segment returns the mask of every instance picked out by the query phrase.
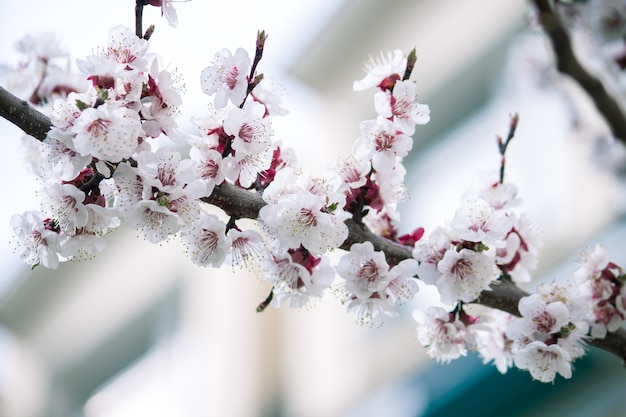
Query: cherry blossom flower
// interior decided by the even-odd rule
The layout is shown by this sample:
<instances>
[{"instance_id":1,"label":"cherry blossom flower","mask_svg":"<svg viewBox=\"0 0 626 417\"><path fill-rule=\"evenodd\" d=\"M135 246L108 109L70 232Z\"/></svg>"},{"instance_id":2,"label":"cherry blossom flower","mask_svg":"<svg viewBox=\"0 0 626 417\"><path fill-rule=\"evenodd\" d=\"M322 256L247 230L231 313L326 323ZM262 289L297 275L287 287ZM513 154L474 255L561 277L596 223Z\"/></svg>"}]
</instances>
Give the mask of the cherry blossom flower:
<instances>
[{"instance_id":1,"label":"cherry blossom flower","mask_svg":"<svg viewBox=\"0 0 626 417\"><path fill-rule=\"evenodd\" d=\"M601 244L597 244L593 252L588 252L583 255L579 263L579 269L574 272L574 277L581 282L590 279L599 278L604 270L608 267L609 261L608 253L605 246Z\"/></svg>"},{"instance_id":2,"label":"cherry blossom flower","mask_svg":"<svg viewBox=\"0 0 626 417\"><path fill-rule=\"evenodd\" d=\"M398 229L396 224L397 214L395 211L389 214L386 207L379 210L370 210L363 219L363 223L375 234L390 240L397 240Z\"/></svg>"},{"instance_id":3,"label":"cherry blossom flower","mask_svg":"<svg viewBox=\"0 0 626 417\"><path fill-rule=\"evenodd\" d=\"M197 140L191 140L190 142L193 146L200 147L206 147L218 150L221 154L224 149L219 147L223 146L222 142L222 137L226 135L223 129L224 122L231 108L227 107L216 109L212 104L208 106L208 110L204 117L193 117L192 121L200 130L202 138Z\"/></svg>"},{"instance_id":4,"label":"cherry blossom flower","mask_svg":"<svg viewBox=\"0 0 626 417\"><path fill-rule=\"evenodd\" d=\"M226 225L217 216L201 211L199 215L193 222L190 227L186 228L181 234L182 240L187 246L187 251L191 261L195 264L201 266L209 266L218 267L222 265L231 246L231 238L226 236Z\"/></svg>"},{"instance_id":5,"label":"cherry blossom flower","mask_svg":"<svg viewBox=\"0 0 626 417\"><path fill-rule=\"evenodd\" d=\"M552 382L556 376L557 373L567 379L571 378L572 373L569 354L560 346L555 344L547 345L543 342L539 341L533 341L517 352L514 357L514 362L515 366L521 369L527 369L533 378L543 382Z\"/></svg>"},{"instance_id":6,"label":"cherry blossom flower","mask_svg":"<svg viewBox=\"0 0 626 417\"><path fill-rule=\"evenodd\" d=\"M590 325L591 336L595 338L604 338L607 333L619 329L626 318L623 294L624 281L617 278L623 274L621 268L609 261L607 250L603 245L596 245L593 252L585 254L581 260L579 269L573 275L579 286L579 296L587 301L587 310L585 319Z\"/></svg>"},{"instance_id":7,"label":"cherry blossom flower","mask_svg":"<svg viewBox=\"0 0 626 417\"><path fill-rule=\"evenodd\" d=\"M190 158L195 162L196 170L196 178L200 180L205 185L206 189L203 193L203 196L210 196L215 186L221 184L225 178L224 174L221 169L222 157L220 153L213 149L192 147L190 150Z\"/></svg>"},{"instance_id":8,"label":"cherry blossom flower","mask_svg":"<svg viewBox=\"0 0 626 417\"><path fill-rule=\"evenodd\" d=\"M77 60L78 68L84 73L91 76L123 77L138 72L144 72L148 70L148 65L146 57L146 53L148 48L148 43L145 39L141 39L137 37L132 29L124 26L118 26L111 29L108 34L108 43L106 48L100 49L94 54L87 57L87 60Z\"/></svg>"},{"instance_id":9,"label":"cherry blossom flower","mask_svg":"<svg viewBox=\"0 0 626 417\"><path fill-rule=\"evenodd\" d=\"M102 237L92 233L87 233L80 231L62 243L62 255L68 259L79 261L92 259L96 253L102 252L106 246L106 242Z\"/></svg>"},{"instance_id":10,"label":"cherry blossom flower","mask_svg":"<svg viewBox=\"0 0 626 417\"><path fill-rule=\"evenodd\" d=\"M281 255L273 253L261 260L264 271L264 275L273 286L273 295L272 306L280 307L288 303L294 309L299 309L310 305L321 298L324 292L331 284L334 278L334 272L327 257L313 257L310 252L303 248L298 248Z\"/></svg>"},{"instance_id":11,"label":"cherry blossom flower","mask_svg":"<svg viewBox=\"0 0 626 417\"><path fill-rule=\"evenodd\" d=\"M511 212L508 216L512 223L512 227L504 239L503 245L497 245L496 250L496 262L501 270L505 271L513 281L519 283L528 282L532 280L531 272L535 270L538 262L538 247L540 246L539 233L536 226L536 223L523 213L520 215Z\"/></svg>"},{"instance_id":12,"label":"cherry blossom flower","mask_svg":"<svg viewBox=\"0 0 626 417\"><path fill-rule=\"evenodd\" d=\"M286 167L278 172L273 182L266 189L262 197L268 204L260 209L259 218L264 228L278 250L286 251L291 248L297 248L301 245L316 255L324 254L328 249L339 247L348 236L348 229L344 222L349 214L342 209L346 200L343 194L338 192L341 182L340 178L325 180L316 180L307 175Z\"/></svg>"},{"instance_id":13,"label":"cherry blossom flower","mask_svg":"<svg viewBox=\"0 0 626 417\"><path fill-rule=\"evenodd\" d=\"M587 318L588 301L579 295L581 295L580 287L577 285L563 285L555 281L548 283L542 283L536 288L536 292L546 303L550 303L558 301L564 303L568 309L571 322L578 322Z\"/></svg>"},{"instance_id":14,"label":"cherry blossom flower","mask_svg":"<svg viewBox=\"0 0 626 417\"><path fill-rule=\"evenodd\" d=\"M301 193L295 198L291 198L279 204L268 204L261 209L259 216L271 236L275 238L275 243L283 250L303 246L315 254L322 254L331 248L340 246L347 236L347 228L343 223L348 214L335 213L338 209L330 212L325 202L318 197L311 194Z\"/></svg>"},{"instance_id":15,"label":"cherry blossom flower","mask_svg":"<svg viewBox=\"0 0 626 417\"><path fill-rule=\"evenodd\" d=\"M71 184L66 184L54 183L44 189L45 193L47 194L48 198L44 203L51 218L57 219L58 225L65 234L69 235L73 235L77 229L84 227L87 223L88 217L87 207L83 204L85 199L85 193Z\"/></svg>"},{"instance_id":16,"label":"cherry blossom flower","mask_svg":"<svg viewBox=\"0 0 626 417\"><path fill-rule=\"evenodd\" d=\"M378 92L375 96L375 107L378 114L383 117L393 120L398 130L409 136L414 135L416 123L422 125L430 122L430 110L428 105L418 103L416 100L416 87L413 81L406 80L397 82L393 88L393 92L387 91Z\"/></svg>"},{"instance_id":17,"label":"cherry blossom flower","mask_svg":"<svg viewBox=\"0 0 626 417\"><path fill-rule=\"evenodd\" d=\"M378 184L382 184L385 186L379 187L379 196L383 203L387 214L392 218L398 220L399 216L397 212L397 203L405 201L410 197L404 180L406 175L406 168L401 164L396 164L392 169L380 171L376 171L372 176L373 180Z\"/></svg>"},{"instance_id":18,"label":"cherry blossom flower","mask_svg":"<svg viewBox=\"0 0 626 417\"><path fill-rule=\"evenodd\" d=\"M162 241L173 235L189 224L199 215L200 209L198 203L195 198L189 196L183 191L180 190L166 195L161 195L153 199L146 199L141 201L134 207L125 213L125 219L127 223L131 228L139 230L142 237L153 243L157 243Z\"/></svg>"},{"instance_id":19,"label":"cherry blossom flower","mask_svg":"<svg viewBox=\"0 0 626 417\"><path fill-rule=\"evenodd\" d=\"M274 181L277 173L286 168L294 168L297 163L297 159L294 150L290 148L283 147L279 141L274 143L275 147L272 156L272 160L269 168L260 173L257 179L257 186L264 190Z\"/></svg>"},{"instance_id":20,"label":"cherry blossom flower","mask_svg":"<svg viewBox=\"0 0 626 417\"><path fill-rule=\"evenodd\" d=\"M486 201L479 199L480 200L467 201L458 208L453 219L450 224L451 229L453 234L462 240L473 242L482 242L488 245L496 241L503 239L511 229L512 223L509 217L501 210L494 210Z\"/></svg>"},{"instance_id":21,"label":"cherry blossom flower","mask_svg":"<svg viewBox=\"0 0 626 417\"><path fill-rule=\"evenodd\" d=\"M442 227L438 227L429 235L427 239L423 239L416 243L412 253L414 258L419 262L418 269L418 275L421 280L427 284L435 285L442 274L438 268L438 264L443 258L446 252L451 249L452 242L448 231Z\"/></svg>"},{"instance_id":22,"label":"cherry blossom flower","mask_svg":"<svg viewBox=\"0 0 626 417\"><path fill-rule=\"evenodd\" d=\"M468 187L462 196L461 201L473 201L479 199L486 200L494 210L510 209L519 206L523 200L517 197L518 190L516 185L508 182L500 183L499 178L499 172L494 170L489 170L485 171L479 171L475 177L471 181Z\"/></svg>"},{"instance_id":23,"label":"cherry blossom flower","mask_svg":"<svg viewBox=\"0 0 626 417\"><path fill-rule=\"evenodd\" d=\"M11 217L10 224L18 240L17 250L21 259L28 264L34 267L40 264L48 268L55 269L58 267L61 244L63 237L60 233L58 225L54 220L48 218L44 218L40 212L30 211L26 211L23 215L15 214Z\"/></svg>"},{"instance_id":24,"label":"cherry blossom flower","mask_svg":"<svg viewBox=\"0 0 626 417\"><path fill-rule=\"evenodd\" d=\"M489 290L491 282L498 277L498 272L495 266L493 258L483 253L467 249L461 249L460 251L454 250L447 250L437 265L439 271L442 275L437 280L436 285L441 297L441 301L446 304L453 304L460 300L464 302L470 302L475 300L483 290Z\"/></svg>"},{"instance_id":25,"label":"cherry blossom flower","mask_svg":"<svg viewBox=\"0 0 626 417\"><path fill-rule=\"evenodd\" d=\"M268 147L257 153L241 153L235 156L228 156L223 158L221 167L225 177L229 180L237 183L244 188L250 188L256 182L259 175L271 167L274 148Z\"/></svg>"},{"instance_id":26,"label":"cherry blossom flower","mask_svg":"<svg viewBox=\"0 0 626 417\"><path fill-rule=\"evenodd\" d=\"M126 108L105 103L96 108L88 108L84 110L69 130L76 135L73 140L74 149L82 155L90 155L99 159L115 162L130 157L137 147L139 138L142 134L141 123L137 113Z\"/></svg>"},{"instance_id":27,"label":"cherry blossom flower","mask_svg":"<svg viewBox=\"0 0 626 417\"><path fill-rule=\"evenodd\" d=\"M147 194L146 197L152 197L154 187L163 192L168 192L176 190L180 190L195 181L194 171L195 171L194 161L190 159L183 159L179 152L172 151L167 147L161 147L155 152L147 151L141 152L136 156L137 166L137 174L141 176L144 182L144 188Z\"/></svg>"},{"instance_id":28,"label":"cherry blossom flower","mask_svg":"<svg viewBox=\"0 0 626 417\"><path fill-rule=\"evenodd\" d=\"M130 227L138 230L148 240L154 243L161 241L190 225L199 216L200 208L197 199L202 196L206 188L200 180L195 179L193 161L187 159L182 160L179 153L170 151L167 147L162 147L154 153L146 151L139 153L136 158L138 166L133 168L123 164L117 169L114 178L118 187L118 197L116 202Z\"/></svg>"},{"instance_id":29,"label":"cherry blossom flower","mask_svg":"<svg viewBox=\"0 0 626 417\"><path fill-rule=\"evenodd\" d=\"M353 244L350 248L350 252L345 255L340 259L336 269L339 275L345 279L345 289L350 293L360 299L366 299L372 296L374 293L383 291L389 284L393 277L388 274L389 270L389 266L386 261L384 253L375 251L371 242Z\"/></svg>"},{"instance_id":30,"label":"cherry blossom flower","mask_svg":"<svg viewBox=\"0 0 626 417\"><path fill-rule=\"evenodd\" d=\"M239 157L249 154L257 154L265 150L270 146L273 133L269 119L270 118L264 117L264 106L254 102L247 105L244 109L236 108L231 109L227 117L224 121L224 131L229 135L235 136L232 142L232 148L237 152Z\"/></svg>"},{"instance_id":31,"label":"cherry blossom flower","mask_svg":"<svg viewBox=\"0 0 626 417\"><path fill-rule=\"evenodd\" d=\"M285 90L275 82L268 78L263 78L260 83L258 83L251 93L252 96L255 101L262 104L265 108L265 115L278 116L289 114L289 111L282 107L282 103L285 95L286 95Z\"/></svg>"},{"instance_id":32,"label":"cherry blossom flower","mask_svg":"<svg viewBox=\"0 0 626 417\"><path fill-rule=\"evenodd\" d=\"M113 176L115 187L115 205L120 211L122 215L131 210L143 199L144 186L143 181L136 168L132 167L129 163L126 162L119 164Z\"/></svg>"},{"instance_id":33,"label":"cherry blossom flower","mask_svg":"<svg viewBox=\"0 0 626 417\"><path fill-rule=\"evenodd\" d=\"M403 304L413 299L419 288L417 282L414 278L417 272L418 266L417 261L413 259L406 259L391 268L388 273L388 277L390 280L384 291L389 297L390 301L393 303Z\"/></svg>"},{"instance_id":34,"label":"cherry blossom flower","mask_svg":"<svg viewBox=\"0 0 626 417\"><path fill-rule=\"evenodd\" d=\"M81 111L77 104L79 101L87 104L91 106L96 99L95 95L89 94L70 93L66 99L56 99L53 103L50 112L50 118L54 126L63 131L65 131L73 125L76 119L78 119L81 115Z\"/></svg>"},{"instance_id":35,"label":"cherry blossom flower","mask_svg":"<svg viewBox=\"0 0 626 417\"><path fill-rule=\"evenodd\" d=\"M354 153L357 158L371 159L373 167L378 171L388 171L395 167L397 158L401 159L405 157L412 147L413 141L410 137L405 135L397 130L393 122L379 117L379 119L364 121L359 124L361 136L355 144L355 148Z\"/></svg>"},{"instance_id":36,"label":"cherry blossom flower","mask_svg":"<svg viewBox=\"0 0 626 417\"><path fill-rule=\"evenodd\" d=\"M425 310L415 310L414 317L417 322L417 337L421 344L426 348L426 352L429 357L433 358L442 363L448 363L462 356L466 356L468 351L468 344L472 343L470 335L466 326L463 322L457 319L453 313L450 313L439 307L432 306Z\"/></svg>"},{"instance_id":37,"label":"cherry blossom flower","mask_svg":"<svg viewBox=\"0 0 626 417\"><path fill-rule=\"evenodd\" d=\"M161 133L165 133L169 138L176 142L181 142L182 135L179 131L175 118L179 115L179 108L182 103L182 100L178 90L182 90L185 86L175 84L177 81L171 72L166 70L159 71L158 66L158 60L154 59L147 81L143 84L140 103L141 107L140 111L143 120L142 127L147 136L152 137L158 137Z\"/></svg>"},{"instance_id":38,"label":"cherry blossom flower","mask_svg":"<svg viewBox=\"0 0 626 417\"><path fill-rule=\"evenodd\" d=\"M213 58L212 65L204 69L201 74L201 86L204 93L210 96L215 94L214 103L216 109L225 107L229 100L236 106L241 105L246 95L248 84L247 77L251 67L251 61L246 51L242 48L238 48L233 56L228 49L223 49L215 53Z\"/></svg>"},{"instance_id":39,"label":"cherry blossom flower","mask_svg":"<svg viewBox=\"0 0 626 417\"><path fill-rule=\"evenodd\" d=\"M42 143L41 153L47 163L49 171L57 178L68 181L76 177L84 167L88 165L93 160L90 155L82 156L74 150L65 142L56 139L50 133ZM71 136L66 134L66 139L71 145Z\"/></svg>"},{"instance_id":40,"label":"cherry blossom flower","mask_svg":"<svg viewBox=\"0 0 626 417\"><path fill-rule=\"evenodd\" d=\"M106 246L106 241L102 238L110 231L120 225L119 214L118 210L113 207L105 207L99 204L89 203L85 205L87 212L87 223L82 227L75 230L72 236L67 240L62 243L62 255L68 259L77 260L84 260L91 259L98 253L104 250Z\"/></svg>"},{"instance_id":41,"label":"cherry blossom flower","mask_svg":"<svg viewBox=\"0 0 626 417\"><path fill-rule=\"evenodd\" d=\"M476 344L476 348L484 364L492 362L501 374L505 374L509 368L513 365L513 351L512 353L513 341L506 334L506 327L517 318L501 310L490 309L480 316L480 324L473 327Z\"/></svg>"},{"instance_id":42,"label":"cherry blossom flower","mask_svg":"<svg viewBox=\"0 0 626 417\"><path fill-rule=\"evenodd\" d=\"M267 256L267 250L264 245L262 236L256 230L239 230L235 228L228 231L228 235L231 239L232 244L231 249L227 257L230 261L233 268L238 265L242 268L246 268L249 270L253 270L257 267L260 260Z\"/></svg>"},{"instance_id":43,"label":"cherry blossom flower","mask_svg":"<svg viewBox=\"0 0 626 417\"><path fill-rule=\"evenodd\" d=\"M344 185L341 188L342 190L357 189L366 184L367 180L366 176L371 168L370 163L363 159L357 159L355 156L351 155L345 158L340 158L330 165L329 169L337 173L341 178Z\"/></svg>"},{"instance_id":44,"label":"cherry blossom flower","mask_svg":"<svg viewBox=\"0 0 626 417\"><path fill-rule=\"evenodd\" d=\"M521 333L528 336L538 333L548 335L559 332L561 328L568 324L570 320L570 316L569 311L564 303L557 301L546 303L539 294L534 294L522 298L519 302L519 309L522 319L516 322Z\"/></svg>"},{"instance_id":45,"label":"cherry blossom flower","mask_svg":"<svg viewBox=\"0 0 626 417\"><path fill-rule=\"evenodd\" d=\"M398 313L393 307L393 305L387 297L381 297L381 294L375 292L371 297L363 299L355 297L351 298L347 306L347 312L355 317L357 324L362 325L379 328L383 323L383 319L385 316L390 317L397 317Z\"/></svg>"},{"instance_id":46,"label":"cherry blossom flower","mask_svg":"<svg viewBox=\"0 0 626 417\"><path fill-rule=\"evenodd\" d=\"M15 46L18 51L30 56L45 60L49 60L53 58L67 56L67 53L63 47L59 34L54 32L44 32L36 35L26 35L20 39L18 41Z\"/></svg>"},{"instance_id":47,"label":"cherry blossom flower","mask_svg":"<svg viewBox=\"0 0 626 417\"><path fill-rule=\"evenodd\" d=\"M365 63L365 70L366 74L363 79L354 82L353 87L354 91L361 91L376 86L380 86L387 77L393 78L395 74L396 79L400 79L400 74L404 73L407 62L406 58L401 50L394 50L393 52L381 53L378 59L371 57L369 61Z\"/></svg>"}]
</instances>

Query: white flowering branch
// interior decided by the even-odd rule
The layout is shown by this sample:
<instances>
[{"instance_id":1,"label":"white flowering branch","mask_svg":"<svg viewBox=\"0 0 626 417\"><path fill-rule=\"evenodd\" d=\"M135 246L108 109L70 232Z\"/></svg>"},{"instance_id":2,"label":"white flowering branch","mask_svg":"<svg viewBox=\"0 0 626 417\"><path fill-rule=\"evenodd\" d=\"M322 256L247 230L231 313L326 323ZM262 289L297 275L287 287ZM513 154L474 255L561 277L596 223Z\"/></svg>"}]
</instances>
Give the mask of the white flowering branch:
<instances>
[{"instance_id":1,"label":"white flowering branch","mask_svg":"<svg viewBox=\"0 0 626 417\"><path fill-rule=\"evenodd\" d=\"M0 87L0 115L21 129L27 134L40 141L44 140L52 124L49 118L22 100ZM220 207L225 213L234 218L242 218L257 219L260 209L267 204L258 194L244 190L225 182L220 185L216 186L211 196L202 198L203 202ZM384 252L386 257L390 264L397 264L404 260L412 258L411 248L374 234L364 225L348 218L345 222L349 231L348 237L340 247L348 251L354 243L371 242L375 250ZM516 316L520 316L518 306L520 299L529 294L518 288L510 279L501 279L493 283L490 289L481 293L476 303L507 312ZM606 337L602 339L591 339L590 344L618 356L626 364L626 331L620 329L614 332L607 333Z\"/></svg>"},{"instance_id":2,"label":"white flowering branch","mask_svg":"<svg viewBox=\"0 0 626 417\"><path fill-rule=\"evenodd\" d=\"M427 354L445 363L476 349L484 362L493 362L501 373L514 365L544 382L553 381L557 373L570 379L573 361L584 355L586 342L626 359L626 275L601 245L581 259L580 266L567 283L542 284L531 295L520 289L518 283L530 282L537 265L538 233L531 219L518 209L517 186L504 180L506 151L518 124L517 114L511 117L508 135L497 140L501 159L499 176L478 177L465 193L452 219L424 236L423 227L399 237L397 203L406 198L404 159L412 148L416 126L430 122L430 107L417 101L416 83L410 79L417 52L392 51L366 63L366 75L352 85L356 91L373 89L376 118L359 123L360 134L349 157L339 159L319 178L297 169L295 155L275 139L270 117L286 114L276 90L258 71L267 35L259 31L252 60L244 48L216 51L211 64L201 71L200 88L213 100L205 117L192 120L202 136L182 134L175 120L182 102L176 75L163 68L148 51L153 25L143 34L143 6L157 6L173 27L178 21L170 0L136 0L136 30L119 26L110 30L107 47L77 62L80 70L92 84L87 88L48 80L49 61L60 55L54 48L35 55L19 71L41 78L38 89L27 92L33 105L48 104L50 119L0 87L0 115L40 141L44 162L35 170L45 181L42 210L13 215L11 225L19 241L20 255L28 265L56 268L60 261L86 259L105 248L103 237L123 221L153 244L177 235L185 244L190 261L202 267L220 267L230 253L233 265L258 266L272 289L256 311L272 306L298 309L322 297L329 287L361 325L380 326L384 317L398 316L398 306L413 299L418 289L417 279L437 287L442 303L453 306L452 312L435 306L415 310L418 339L427 349ZM539 16L557 51L559 69L573 76L593 98L617 138L626 138L623 113L602 83L584 70L575 57L567 34L547 2L536 0ZM150 142L162 136L190 146L189 157ZM219 207L230 218L227 222L205 211L200 202ZM477 303L489 307L478 318L469 315L464 306ZM238 219L256 219L261 230L238 228ZM338 248L346 251L334 266L326 253Z\"/></svg>"}]
</instances>

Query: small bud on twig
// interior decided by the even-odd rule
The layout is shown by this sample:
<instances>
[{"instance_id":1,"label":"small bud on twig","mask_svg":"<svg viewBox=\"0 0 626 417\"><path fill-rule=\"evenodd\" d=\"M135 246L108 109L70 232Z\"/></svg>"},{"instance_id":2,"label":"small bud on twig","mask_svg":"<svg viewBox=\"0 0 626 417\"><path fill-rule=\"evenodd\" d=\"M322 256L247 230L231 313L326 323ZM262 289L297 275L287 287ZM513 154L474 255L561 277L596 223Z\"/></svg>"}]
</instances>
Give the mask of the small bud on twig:
<instances>
[{"instance_id":1,"label":"small bud on twig","mask_svg":"<svg viewBox=\"0 0 626 417\"><path fill-rule=\"evenodd\" d=\"M417 58L416 52L416 48L413 48L407 57L407 65L402 80L408 80L410 77L413 70L414 69Z\"/></svg>"}]
</instances>

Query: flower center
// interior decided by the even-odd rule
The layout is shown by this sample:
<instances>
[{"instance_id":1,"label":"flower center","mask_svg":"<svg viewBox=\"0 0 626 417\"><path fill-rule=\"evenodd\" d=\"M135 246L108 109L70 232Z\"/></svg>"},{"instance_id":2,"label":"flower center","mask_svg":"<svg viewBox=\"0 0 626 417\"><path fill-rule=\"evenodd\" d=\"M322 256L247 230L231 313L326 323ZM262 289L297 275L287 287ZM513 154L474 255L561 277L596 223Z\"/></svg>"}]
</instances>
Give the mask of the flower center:
<instances>
[{"instance_id":1,"label":"flower center","mask_svg":"<svg viewBox=\"0 0 626 417\"><path fill-rule=\"evenodd\" d=\"M358 272L358 277L365 280L369 282L373 282L377 280L379 276L377 264L371 259L363 263L363 264Z\"/></svg>"},{"instance_id":2,"label":"flower center","mask_svg":"<svg viewBox=\"0 0 626 417\"><path fill-rule=\"evenodd\" d=\"M248 123L244 123L241 127L239 131L238 135L244 142L249 143L253 141L254 137L254 131L253 127L249 124Z\"/></svg>"},{"instance_id":3,"label":"flower center","mask_svg":"<svg viewBox=\"0 0 626 417\"><path fill-rule=\"evenodd\" d=\"M87 127L87 132L94 137L99 137L104 135L108 131L108 127L111 122L110 120L102 119L96 119L90 123Z\"/></svg>"},{"instance_id":4,"label":"flower center","mask_svg":"<svg viewBox=\"0 0 626 417\"><path fill-rule=\"evenodd\" d=\"M550 314L544 311L540 314L532 318L532 322L539 331L545 333L550 333L556 323L556 319Z\"/></svg>"},{"instance_id":5,"label":"flower center","mask_svg":"<svg viewBox=\"0 0 626 417\"><path fill-rule=\"evenodd\" d=\"M464 259L460 259L451 267L451 272L460 279L463 280L467 276L471 275L473 271L471 261Z\"/></svg>"},{"instance_id":6,"label":"flower center","mask_svg":"<svg viewBox=\"0 0 626 417\"><path fill-rule=\"evenodd\" d=\"M379 152L386 150L391 149L394 143L395 135L385 132L380 132L375 138L376 151Z\"/></svg>"},{"instance_id":7,"label":"flower center","mask_svg":"<svg viewBox=\"0 0 626 417\"><path fill-rule=\"evenodd\" d=\"M233 67L231 70L227 71L224 78L224 82L227 87L232 91L235 87L237 83L237 78L239 74L239 71L237 67Z\"/></svg>"},{"instance_id":8,"label":"flower center","mask_svg":"<svg viewBox=\"0 0 626 417\"><path fill-rule=\"evenodd\" d=\"M219 165L213 160L207 160L202 166L202 168L200 174L202 178L209 179L215 179L217 176L219 172Z\"/></svg>"},{"instance_id":9,"label":"flower center","mask_svg":"<svg viewBox=\"0 0 626 417\"><path fill-rule=\"evenodd\" d=\"M208 253L212 253L216 249L218 245L219 239L215 232L207 229L202 229L202 233L200 239L203 244L203 246L207 249Z\"/></svg>"},{"instance_id":10,"label":"flower center","mask_svg":"<svg viewBox=\"0 0 626 417\"><path fill-rule=\"evenodd\" d=\"M317 220L315 216L311 210L306 208L301 208L299 213L298 220L299 224L301 225L303 229L308 229L317 226Z\"/></svg>"}]
</instances>

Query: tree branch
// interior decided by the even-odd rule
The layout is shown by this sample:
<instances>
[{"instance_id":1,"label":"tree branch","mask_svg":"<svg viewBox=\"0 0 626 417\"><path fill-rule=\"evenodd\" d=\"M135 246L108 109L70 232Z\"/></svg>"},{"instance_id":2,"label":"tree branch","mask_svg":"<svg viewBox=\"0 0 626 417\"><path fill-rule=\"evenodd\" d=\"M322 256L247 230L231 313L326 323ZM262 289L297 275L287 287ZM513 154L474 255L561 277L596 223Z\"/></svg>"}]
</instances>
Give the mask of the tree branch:
<instances>
[{"instance_id":1,"label":"tree branch","mask_svg":"<svg viewBox=\"0 0 626 417\"><path fill-rule=\"evenodd\" d=\"M43 141L52 125L50 119L26 103L0 87L0 115L37 140ZM227 182L215 187L210 197L201 198L203 202L219 207L231 217L257 219L259 210L266 204L260 195L234 186ZM396 264L403 260L412 258L412 250L408 247L378 236L374 234L362 224L349 219L345 222L349 230L349 235L345 242L341 245L341 249L349 250L352 244L368 241L372 243L375 249L384 252L389 263ZM492 284L490 291L484 291L475 302L486 306L502 310L519 317L518 304L520 299L528 294L517 287L509 279L501 279ZM622 359L626 365L626 331L621 329L612 333L608 333L605 339L592 339L590 344L614 354Z\"/></svg>"},{"instance_id":2,"label":"tree branch","mask_svg":"<svg viewBox=\"0 0 626 417\"><path fill-rule=\"evenodd\" d=\"M0 116L4 118L20 128L27 134L36 138L41 141L45 138L52 125L50 119L35 109L25 101L18 98L0 86Z\"/></svg>"},{"instance_id":3,"label":"tree branch","mask_svg":"<svg viewBox=\"0 0 626 417\"><path fill-rule=\"evenodd\" d=\"M562 73L568 75L578 83L589 96L600 113L605 119L614 137L626 145L626 117L622 108L600 80L591 74L583 67L575 56L569 36L550 4L550 0L532 0L539 13L538 19L551 43L555 54L557 69Z\"/></svg>"}]
</instances>

